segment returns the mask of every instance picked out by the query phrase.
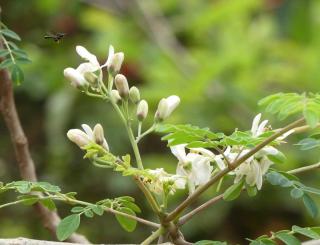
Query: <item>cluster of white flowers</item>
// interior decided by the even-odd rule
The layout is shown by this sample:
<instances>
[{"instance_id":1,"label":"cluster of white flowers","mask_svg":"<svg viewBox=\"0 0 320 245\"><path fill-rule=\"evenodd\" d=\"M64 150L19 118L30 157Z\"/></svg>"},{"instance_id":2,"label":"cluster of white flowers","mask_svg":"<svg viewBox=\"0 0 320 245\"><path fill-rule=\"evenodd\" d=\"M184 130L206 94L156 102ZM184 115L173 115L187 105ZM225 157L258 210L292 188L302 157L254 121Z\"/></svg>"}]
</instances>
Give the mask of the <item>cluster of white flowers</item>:
<instances>
[{"instance_id":1,"label":"cluster of white flowers","mask_svg":"<svg viewBox=\"0 0 320 245\"><path fill-rule=\"evenodd\" d=\"M104 93L109 97L111 101L117 104L129 100L136 105L136 118L140 123L147 117L148 111L148 102L140 99L140 92L135 86L129 88L127 78L123 75L119 74L124 57L122 52L115 53L113 46L109 46L109 52L107 60L103 65L100 65L96 56L92 54L85 48L81 46L77 46L76 51L86 62L79 65L76 69L69 67L64 70L64 74L67 79L71 81L71 85L85 92L89 88L99 93ZM153 170L148 170L150 175L154 176L152 183L148 183L149 187L153 192L158 194L163 192L166 187L170 186L169 194L173 194L176 189L184 189L187 184L190 193L194 192L195 188L206 183L210 180L214 167L221 170L227 167L227 162L232 162L249 152L251 149L243 149L237 146L227 147L223 154L216 154L204 148L192 148L186 154L186 145L182 144L171 147L171 151L178 160L176 175L168 174L161 168ZM249 158L233 171L229 174L235 175L235 184L245 178L246 183L251 186L255 186L260 190L262 186L263 178L272 163L269 159L267 155L276 155L280 152L275 148L271 146L267 146ZM82 126L84 130L74 129L69 130L67 134L68 138L82 148L90 143L95 143L100 145L109 152L108 145L103 133L103 127L98 123L93 130L87 125L83 124ZM180 103L180 98L174 94L166 98L162 98L159 103L154 118L155 123L159 123L168 118ZM268 121L264 120L260 124L261 114L258 114L253 121L251 131L252 137L258 137L265 132ZM105 66L108 70L108 73L114 78L114 82L116 89L112 89L113 83L109 83L108 91L99 89L104 86L102 74L102 70ZM279 141L283 139L291 132L278 138Z\"/></svg>"}]
</instances>

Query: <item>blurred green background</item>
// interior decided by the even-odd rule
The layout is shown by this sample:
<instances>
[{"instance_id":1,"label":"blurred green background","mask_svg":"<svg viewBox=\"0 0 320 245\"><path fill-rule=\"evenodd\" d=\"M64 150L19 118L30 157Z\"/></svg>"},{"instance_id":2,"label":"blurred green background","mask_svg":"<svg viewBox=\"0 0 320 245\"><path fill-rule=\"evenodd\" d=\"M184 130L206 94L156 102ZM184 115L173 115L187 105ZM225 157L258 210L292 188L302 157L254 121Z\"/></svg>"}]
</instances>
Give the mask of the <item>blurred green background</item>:
<instances>
[{"instance_id":1,"label":"blurred green background","mask_svg":"<svg viewBox=\"0 0 320 245\"><path fill-rule=\"evenodd\" d=\"M180 95L182 103L170 119L170 123L190 123L203 127L208 126L214 131L230 133L236 128L246 130L250 128L252 119L259 111L256 101L265 96L279 91L286 92L319 91L320 63L320 1L311 0L149 0L0 0L3 22L22 37L21 47L27 51L33 62L23 66L26 81L20 86L15 88L17 105L24 128L28 137L40 180L61 186L65 192L76 191L80 199L91 201L131 194L143 209L142 217L154 219L140 193L130 179L95 168L87 161L82 159L82 152L65 137L69 128L79 128L82 122L92 125L98 122L103 124L108 142L115 155L131 152L125 132L111 107L100 101L86 97L71 87L63 76L63 69L69 66L76 67L82 61L75 51L75 45L82 45L98 56L101 63L106 60L109 44L113 44L116 50L125 52L125 62L121 70L128 78L130 85L138 86L144 99L149 101L151 114L153 114L160 98L173 94ZM187 240L192 241L203 239L226 240L232 243L247 244L246 237L254 238L269 231L289 228L294 224L302 226L318 225L320 221L309 218L301 202L292 200L288 192L265 184L258 196L250 199L245 195L233 203L222 202L207 210L182 228ZM49 233L43 228L32 208L20 206L0 210L0 237L30 237L40 239L51 239ZM93 243L138 243L151 231L140 224L133 234L124 232L110 214L90 220L84 218L79 231L87 236ZM151 135L140 144L145 164L149 168L164 167L174 173L176 161L158 135ZM4 122L0 119L0 180L6 182L20 179L9 136ZM288 162L278 168L289 169L316 162L319 152L300 152L296 146L286 146L281 149L288 154ZM50 31L67 33L60 44L44 39L44 35ZM319 172L300 176L314 187L318 184ZM66 216L70 210L69 206L58 204L60 216ZM280 127L286 122L277 122L267 114L263 116L269 118L274 127ZM182 192L171 200L172 206L184 197ZM0 196L1 203L14 198L8 194ZM214 194L213 190L203 195L200 201L204 201ZM300 137L290 137L289 142L295 144ZM146 124L151 125L153 116L151 115Z\"/></svg>"}]
</instances>

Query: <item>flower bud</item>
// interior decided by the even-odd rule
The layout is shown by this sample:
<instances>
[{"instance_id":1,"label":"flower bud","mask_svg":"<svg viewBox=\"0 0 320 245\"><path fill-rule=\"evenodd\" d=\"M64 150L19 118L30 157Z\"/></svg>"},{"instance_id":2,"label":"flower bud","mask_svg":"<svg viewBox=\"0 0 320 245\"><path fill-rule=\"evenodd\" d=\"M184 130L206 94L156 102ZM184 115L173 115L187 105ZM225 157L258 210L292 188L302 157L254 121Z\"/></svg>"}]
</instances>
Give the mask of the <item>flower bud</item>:
<instances>
[{"instance_id":1,"label":"flower bud","mask_svg":"<svg viewBox=\"0 0 320 245\"><path fill-rule=\"evenodd\" d=\"M79 146L80 148L90 143L90 140L87 134L82 131L78 129L72 129L67 132L67 136L69 139L70 140Z\"/></svg>"},{"instance_id":2,"label":"flower bud","mask_svg":"<svg viewBox=\"0 0 320 245\"><path fill-rule=\"evenodd\" d=\"M148 112L148 105L147 101L143 100L141 100L138 105L137 110L137 111L136 115L139 121L143 121L147 116Z\"/></svg>"},{"instance_id":3,"label":"flower bud","mask_svg":"<svg viewBox=\"0 0 320 245\"><path fill-rule=\"evenodd\" d=\"M64 69L64 74L65 78L66 78L70 81L72 86L79 89L85 89L89 85L87 81L85 79L83 75L81 74L75 69L69 67L69 68Z\"/></svg>"},{"instance_id":4,"label":"flower bud","mask_svg":"<svg viewBox=\"0 0 320 245\"><path fill-rule=\"evenodd\" d=\"M111 90L111 96L110 94L111 100L112 100L116 103L119 104L121 100L121 98L119 94L118 90Z\"/></svg>"},{"instance_id":5,"label":"flower bud","mask_svg":"<svg viewBox=\"0 0 320 245\"><path fill-rule=\"evenodd\" d=\"M115 78L115 85L118 91L120 96L124 99L127 99L129 95L129 88L127 80L125 76L121 74L117 74Z\"/></svg>"},{"instance_id":6,"label":"flower bud","mask_svg":"<svg viewBox=\"0 0 320 245\"><path fill-rule=\"evenodd\" d=\"M104 135L104 131L102 126L100 125L102 124L96 124L93 130L93 132L95 143L99 144L100 145L108 151L109 151L109 147L105 139Z\"/></svg>"},{"instance_id":7,"label":"flower bud","mask_svg":"<svg viewBox=\"0 0 320 245\"><path fill-rule=\"evenodd\" d=\"M129 97L132 102L132 103L137 104L140 100L140 93L138 88L134 86L132 86L129 91Z\"/></svg>"},{"instance_id":8,"label":"flower bud","mask_svg":"<svg viewBox=\"0 0 320 245\"><path fill-rule=\"evenodd\" d=\"M164 98L162 99L161 99L158 105L158 108L156 112L155 117L156 121L163 121L166 117L166 116L168 109L168 104L165 98Z\"/></svg>"},{"instance_id":9,"label":"flower bud","mask_svg":"<svg viewBox=\"0 0 320 245\"><path fill-rule=\"evenodd\" d=\"M162 121L169 117L171 114L179 104L180 103L180 99L177 95L173 95L166 98L161 99L159 103L157 111L155 117L156 121Z\"/></svg>"},{"instance_id":10,"label":"flower bud","mask_svg":"<svg viewBox=\"0 0 320 245\"><path fill-rule=\"evenodd\" d=\"M112 74L116 74L120 71L122 63L124 59L124 53L120 52L114 54L111 60L110 65L108 68L109 72Z\"/></svg>"}]
</instances>

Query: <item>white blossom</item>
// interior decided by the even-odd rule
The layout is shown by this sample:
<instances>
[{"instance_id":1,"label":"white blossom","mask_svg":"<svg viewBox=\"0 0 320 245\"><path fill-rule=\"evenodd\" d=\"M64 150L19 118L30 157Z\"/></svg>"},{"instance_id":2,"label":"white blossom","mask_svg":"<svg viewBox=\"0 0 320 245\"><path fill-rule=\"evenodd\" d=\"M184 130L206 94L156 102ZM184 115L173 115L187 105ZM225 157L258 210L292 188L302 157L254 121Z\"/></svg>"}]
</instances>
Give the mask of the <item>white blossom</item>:
<instances>
[{"instance_id":1,"label":"white blossom","mask_svg":"<svg viewBox=\"0 0 320 245\"><path fill-rule=\"evenodd\" d=\"M189 193L192 193L195 189L196 186L206 184L210 179L213 168L210 164L210 158L200 154L189 152L191 153L186 154L185 145L181 144L182 145L171 146L171 152L176 156L179 161L177 167L177 175L186 176L189 189Z\"/></svg>"},{"instance_id":2,"label":"white blossom","mask_svg":"<svg viewBox=\"0 0 320 245\"><path fill-rule=\"evenodd\" d=\"M67 133L67 137L73 142L79 146L80 148L85 146L89 144L90 143L95 143L101 145L105 150L109 151L109 147L105 138L102 126L100 124L96 124L93 130L92 131L91 127L86 124L82 124L83 131L79 129L70 129Z\"/></svg>"}]
</instances>

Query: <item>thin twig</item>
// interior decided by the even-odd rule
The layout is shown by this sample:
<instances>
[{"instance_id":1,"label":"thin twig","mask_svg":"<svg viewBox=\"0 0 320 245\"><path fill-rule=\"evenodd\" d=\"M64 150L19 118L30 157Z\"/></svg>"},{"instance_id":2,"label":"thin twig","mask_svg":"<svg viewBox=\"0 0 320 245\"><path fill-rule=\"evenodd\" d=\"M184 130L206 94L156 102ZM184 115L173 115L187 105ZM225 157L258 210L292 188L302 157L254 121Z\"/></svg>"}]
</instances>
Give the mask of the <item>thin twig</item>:
<instances>
[{"instance_id":1,"label":"thin twig","mask_svg":"<svg viewBox=\"0 0 320 245\"><path fill-rule=\"evenodd\" d=\"M6 125L8 129L15 152L16 157L21 177L25 180L37 182L37 178L34 163L29 150L28 141L23 130L16 108L13 91L12 82L10 78L9 73L7 69L0 69L0 110L4 119ZM43 226L47 228L54 237L56 237L56 228L60 221L60 218L56 212L49 210L39 203L34 205L37 212L40 216L42 221ZM89 241L83 236L75 233L67 240L71 242L82 243L89 243ZM3 45L0 41L0 49L3 49Z\"/></svg>"},{"instance_id":2,"label":"thin twig","mask_svg":"<svg viewBox=\"0 0 320 245\"><path fill-rule=\"evenodd\" d=\"M304 172L305 172L316 169L320 168L320 162L313 164L308 166L302 167L288 171L287 172L287 173L292 174L298 174Z\"/></svg>"},{"instance_id":3,"label":"thin twig","mask_svg":"<svg viewBox=\"0 0 320 245\"><path fill-rule=\"evenodd\" d=\"M158 227L160 228L154 232L141 243L141 245L148 245L150 244L162 234L164 230L162 227Z\"/></svg>"},{"instance_id":4,"label":"thin twig","mask_svg":"<svg viewBox=\"0 0 320 245\"><path fill-rule=\"evenodd\" d=\"M223 194L221 194L209 200L198 207L194 209L185 215L180 218L178 224L178 226L182 226L183 225L188 221L195 215L200 212L212 205L214 204L223 198Z\"/></svg>"}]
</instances>

